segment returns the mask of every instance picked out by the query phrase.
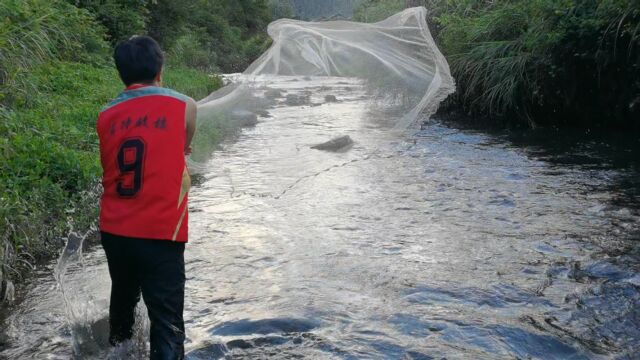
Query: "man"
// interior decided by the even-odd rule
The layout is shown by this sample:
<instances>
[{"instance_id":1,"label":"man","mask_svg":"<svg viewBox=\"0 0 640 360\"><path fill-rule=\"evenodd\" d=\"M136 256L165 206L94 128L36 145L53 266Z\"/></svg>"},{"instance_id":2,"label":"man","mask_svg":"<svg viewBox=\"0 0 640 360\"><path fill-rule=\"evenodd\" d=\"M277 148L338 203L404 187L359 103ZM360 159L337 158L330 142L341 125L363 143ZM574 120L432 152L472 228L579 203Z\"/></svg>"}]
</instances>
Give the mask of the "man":
<instances>
[{"instance_id":1,"label":"man","mask_svg":"<svg viewBox=\"0 0 640 360\"><path fill-rule=\"evenodd\" d=\"M183 310L185 277L183 253L188 234L187 194L191 183L185 161L185 154L190 153L190 144L195 132L196 104L193 99L169 89L161 87L163 54L156 41L147 36L137 36L118 44L114 52L115 64L126 89L100 113L96 124L99 137L104 191L101 202L100 225L102 244L106 254L112 283L110 306L110 344L116 345L132 337L136 306L141 294L148 309L150 324L151 359L182 359L184 355L184 333Z\"/></svg>"}]
</instances>

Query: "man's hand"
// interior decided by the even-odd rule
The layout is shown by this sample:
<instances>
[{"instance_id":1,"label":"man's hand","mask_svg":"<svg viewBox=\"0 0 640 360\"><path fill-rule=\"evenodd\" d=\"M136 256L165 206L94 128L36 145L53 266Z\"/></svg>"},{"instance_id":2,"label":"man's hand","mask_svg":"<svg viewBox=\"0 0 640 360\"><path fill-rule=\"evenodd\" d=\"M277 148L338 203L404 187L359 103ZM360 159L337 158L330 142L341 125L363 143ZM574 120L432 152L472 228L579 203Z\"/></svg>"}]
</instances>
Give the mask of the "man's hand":
<instances>
[{"instance_id":1,"label":"man's hand","mask_svg":"<svg viewBox=\"0 0 640 360\"><path fill-rule=\"evenodd\" d=\"M185 155L188 156L192 154L192 148L193 147L189 146L185 149Z\"/></svg>"}]
</instances>

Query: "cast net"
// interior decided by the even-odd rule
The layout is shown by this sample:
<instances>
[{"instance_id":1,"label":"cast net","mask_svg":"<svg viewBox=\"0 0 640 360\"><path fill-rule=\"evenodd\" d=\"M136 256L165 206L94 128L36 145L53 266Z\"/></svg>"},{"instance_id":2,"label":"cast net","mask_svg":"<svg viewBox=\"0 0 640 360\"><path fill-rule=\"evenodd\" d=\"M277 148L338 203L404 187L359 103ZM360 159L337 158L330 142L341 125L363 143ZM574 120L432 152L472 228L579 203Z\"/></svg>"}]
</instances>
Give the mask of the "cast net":
<instances>
[{"instance_id":1,"label":"cast net","mask_svg":"<svg viewBox=\"0 0 640 360\"><path fill-rule=\"evenodd\" d=\"M424 119L434 114L441 102L456 89L450 73L448 63L435 44L426 22L427 11L423 6L408 9L377 23L361 23L345 21L311 22L283 19L271 23L267 30L273 41L272 46L243 73L227 77L229 84L199 102L199 126L192 159L196 161L204 161L212 151L212 132L220 133L220 126L231 128L235 125L251 125L260 116L278 104L274 99L282 96L282 92L273 85L287 78L292 82L314 80L343 78L347 84L356 81L364 89L371 108L384 115L384 125L394 130L406 130L416 124L418 118ZM285 99L284 105L314 105L305 102L305 96L297 98L291 95Z\"/></svg>"}]
</instances>

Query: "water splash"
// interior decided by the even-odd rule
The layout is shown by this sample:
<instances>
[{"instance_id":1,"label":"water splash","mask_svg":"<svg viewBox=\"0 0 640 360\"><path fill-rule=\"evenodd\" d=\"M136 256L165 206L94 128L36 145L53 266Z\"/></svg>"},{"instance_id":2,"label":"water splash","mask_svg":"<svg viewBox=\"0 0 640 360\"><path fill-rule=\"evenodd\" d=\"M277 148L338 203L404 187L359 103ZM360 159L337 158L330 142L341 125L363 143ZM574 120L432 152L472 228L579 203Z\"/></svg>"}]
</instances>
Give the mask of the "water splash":
<instances>
[{"instance_id":1,"label":"water splash","mask_svg":"<svg viewBox=\"0 0 640 360\"><path fill-rule=\"evenodd\" d=\"M87 239L97 235L97 230L94 228L82 233L71 231L66 238L66 243L54 270L54 276L64 302L67 325L70 331L73 353L76 358L83 359L106 359L114 360L140 358L148 357L148 341L149 327L145 304L141 301L136 308L136 324L132 340L122 343L115 347L111 347L108 340L109 335L108 304L105 300L100 298L92 287L96 285L103 286L109 280L97 273L101 272L92 265L87 265L84 255L84 250ZM87 282L87 278L95 279L97 283Z\"/></svg>"}]
</instances>

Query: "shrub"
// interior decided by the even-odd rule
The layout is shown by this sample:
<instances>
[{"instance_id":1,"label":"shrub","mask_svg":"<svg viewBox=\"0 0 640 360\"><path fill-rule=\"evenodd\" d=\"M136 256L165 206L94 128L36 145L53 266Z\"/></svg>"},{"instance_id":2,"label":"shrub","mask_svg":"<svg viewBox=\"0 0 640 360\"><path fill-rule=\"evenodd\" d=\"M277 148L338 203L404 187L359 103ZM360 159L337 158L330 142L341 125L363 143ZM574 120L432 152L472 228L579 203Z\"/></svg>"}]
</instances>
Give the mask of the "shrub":
<instances>
[{"instance_id":1,"label":"shrub","mask_svg":"<svg viewBox=\"0 0 640 360\"><path fill-rule=\"evenodd\" d=\"M241 1L231 0L198 0L193 6L198 9L191 17L184 37L177 41L183 48L197 54L200 65L206 56L210 56L210 69L217 68L224 72L241 72L270 45L270 40L266 34L262 32L270 20L269 9L265 0L245 0ZM190 39L197 39L199 51L197 51L186 42ZM173 54L178 53L174 49ZM184 54L182 57L187 58Z\"/></svg>"},{"instance_id":2,"label":"shrub","mask_svg":"<svg viewBox=\"0 0 640 360\"><path fill-rule=\"evenodd\" d=\"M195 99L196 101L204 98L221 87L222 87L222 79L216 75L204 73L195 69L180 67L168 67L164 72L163 79L164 85L175 90L185 94Z\"/></svg>"},{"instance_id":3,"label":"shrub","mask_svg":"<svg viewBox=\"0 0 640 360\"><path fill-rule=\"evenodd\" d=\"M141 0L129 0L125 1L117 0L66 0L70 3L89 12L106 28L107 36L110 42L114 44L133 35L140 35L146 33L146 23L149 16L149 11L147 7L147 3L154 3L158 0L153 1Z\"/></svg>"},{"instance_id":4,"label":"shrub","mask_svg":"<svg viewBox=\"0 0 640 360\"><path fill-rule=\"evenodd\" d=\"M456 0L449 1L436 20L442 27L440 38L459 86L458 101L465 109L473 114L488 115L534 126L538 123L545 125L616 126L633 126L634 110L632 105L639 90L638 83L623 79L638 79L638 51L640 4L631 0L573 1L569 0L501 1L492 2Z\"/></svg>"}]
</instances>

